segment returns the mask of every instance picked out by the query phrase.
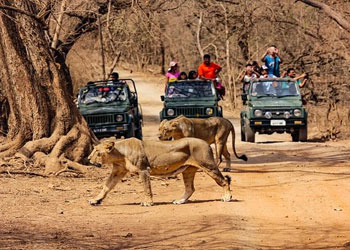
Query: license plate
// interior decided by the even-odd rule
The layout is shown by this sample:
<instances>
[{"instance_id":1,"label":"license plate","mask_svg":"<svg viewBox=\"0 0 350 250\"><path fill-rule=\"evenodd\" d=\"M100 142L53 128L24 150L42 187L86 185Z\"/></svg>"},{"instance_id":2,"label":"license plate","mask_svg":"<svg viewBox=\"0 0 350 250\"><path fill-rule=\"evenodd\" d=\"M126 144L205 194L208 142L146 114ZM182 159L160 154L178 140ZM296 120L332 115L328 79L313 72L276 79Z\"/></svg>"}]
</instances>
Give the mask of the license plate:
<instances>
[{"instance_id":1,"label":"license plate","mask_svg":"<svg viewBox=\"0 0 350 250\"><path fill-rule=\"evenodd\" d=\"M102 132L106 132L107 130L107 128L102 128L100 129L93 129L93 132L98 132L96 133Z\"/></svg>"},{"instance_id":2,"label":"license plate","mask_svg":"<svg viewBox=\"0 0 350 250\"><path fill-rule=\"evenodd\" d=\"M271 120L271 126L286 126L286 121L284 120Z\"/></svg>"}]
</instances>

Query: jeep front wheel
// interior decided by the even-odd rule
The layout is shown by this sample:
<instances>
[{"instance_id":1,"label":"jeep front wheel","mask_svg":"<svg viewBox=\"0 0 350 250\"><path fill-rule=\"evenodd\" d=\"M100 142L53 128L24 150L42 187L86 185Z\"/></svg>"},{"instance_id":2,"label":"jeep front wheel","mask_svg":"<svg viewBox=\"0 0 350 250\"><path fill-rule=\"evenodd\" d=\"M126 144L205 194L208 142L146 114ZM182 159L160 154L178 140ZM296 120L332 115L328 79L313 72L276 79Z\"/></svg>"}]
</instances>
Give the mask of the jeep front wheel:
<instances>
[{"instance_id":1,"label":"jeep front wheel","mask_svg":"<svg viewBox=\"0 0 350 250\"><path fill-rule=\"evenodd\" d=\"M248 119L245 119L244 128L245 141L254 143L255 141L255 131L254 129L250 127L250 124Z\"/></svg>"},{"instance_id":2,"label":"jeep front wheel","mask_svg":"<svg viewBox=\"0 0 350 250\"><path fill-rule=\"evenodd\" d=\"M244 127L242 123L244 122L242 120L241 123L241 141L246 141Z\"/></svg>"},{"instance_id":3,"label":"jeep front wheel","mask_svg":"<svg viewBox=\"0 0 350 250\"><path fill-rule=\"evenodd\" d=\"M308 141L307 140L307 128L306 126L299 129L299 141L304 142Z\"/></svg>"},{"instance_id":4,"label":"jeep front wheel","mask_svg":"<svg viewBox=\"0 0 350 250\"><path fill-rule=\"evenodd\" d=\"M135 127L133 122L132 122L126 135L125 138L130 138L135 137Z\"/></svg>"}]
</instances>

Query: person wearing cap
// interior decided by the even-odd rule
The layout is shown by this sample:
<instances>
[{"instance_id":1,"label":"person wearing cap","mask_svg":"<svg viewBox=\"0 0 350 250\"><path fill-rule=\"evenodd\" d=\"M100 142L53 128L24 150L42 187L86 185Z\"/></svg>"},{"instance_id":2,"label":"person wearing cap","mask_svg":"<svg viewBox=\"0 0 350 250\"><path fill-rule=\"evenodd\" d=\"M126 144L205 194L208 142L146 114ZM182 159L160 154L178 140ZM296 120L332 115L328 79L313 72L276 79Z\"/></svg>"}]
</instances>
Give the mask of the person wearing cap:
<instances>
[{"instance_id":1,"label":"person wearing cap","mask_svg":"<svg viewBox=\"0 0 350 250\"><path fill-rule=\"evenodd\" d=\"M242 78L243 86L243 93L247 93L250 85L250 80L254 78L256 78L260 75L253 70L253 66L251 64L247 64L246 66L245 73L244 77Z\"/></svg>"},{"instance_id":2,"label":"person wearing cap","mask_svg":"<svg viewBox=\"0 0 350 250\"><path fill-rule=\"evenodd\" d=\"M166 76L166 87L169 82L177 81L180 74L178 67L178 63L174 61L170 62L170 63L168 71L165 76Z\"/></svg>"},{"instance_id":3,"label":"person wearing cap","mask_svg":"<svg viewBox=\"0 0 350 250\"><path fill-rule=\"evenodd\" d=\"M199 79L208 80L212 80L216 79L218 74L222 69L223 68L219 65L213 62L211 62L210 56L209 54L205 54L203 57L203 63L199 66L198 71L198 75Z\"/></svg>"}]
</instances>

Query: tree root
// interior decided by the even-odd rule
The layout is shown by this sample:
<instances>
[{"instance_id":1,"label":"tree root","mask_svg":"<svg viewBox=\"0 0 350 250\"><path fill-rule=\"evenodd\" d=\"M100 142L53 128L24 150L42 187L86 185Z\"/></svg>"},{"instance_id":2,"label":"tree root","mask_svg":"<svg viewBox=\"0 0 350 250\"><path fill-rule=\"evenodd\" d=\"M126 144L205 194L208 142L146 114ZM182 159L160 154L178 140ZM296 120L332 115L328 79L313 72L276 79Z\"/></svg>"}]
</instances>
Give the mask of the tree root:
<instances>
[{"instance_id":1,"label":"tree root","mask_svg":"<svg viewBox=\"0 0 350 250\"><path fill-rule=\"evenodd\" d=\"M0 174L7 174L11 176L12 175L24 175L37 176L47 178L48 176L43 174L32 172L21 171L7 170L0 170Z\"/></svg>"}]
</instances>

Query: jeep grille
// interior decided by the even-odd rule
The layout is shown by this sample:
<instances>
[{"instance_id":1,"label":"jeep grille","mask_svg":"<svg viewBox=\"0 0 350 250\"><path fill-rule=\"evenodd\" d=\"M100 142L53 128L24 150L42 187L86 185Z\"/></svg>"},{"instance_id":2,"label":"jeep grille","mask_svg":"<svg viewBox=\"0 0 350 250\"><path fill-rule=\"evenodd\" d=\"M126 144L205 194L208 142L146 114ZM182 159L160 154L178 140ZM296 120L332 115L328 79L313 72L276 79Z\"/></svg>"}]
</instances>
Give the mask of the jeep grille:
<instances>
[{"instance_id":1,"label":"jeep grille","mask_svg":"<svg viewBox=\"0 0 350 250\"><path fill-rule=\"evenodd\" d=\"M264 116L267 111L268 111L272 113L272 118L282 118L284 114L284 112L288 111L288 113L289 111L292 117L293 115L293 110L289 110L285 109L287 110L264 110L263 113Z\"/></svg>"},{"instance_id":2,"label":"jeep grille","mask_svg":"<svg viewBox=\"0 0 350 250\"><path fill-rule=\"evenodd\" d=\"M177 108L176 110L176 114L177 116L181 115L188 116L205 115L205 111L204 108Z\"/></svg>"},{"instance_id":3,"label":"jeep grille","mask_svg":"<svg viewBox=\"0 0 350 250\"><path fill-rule=\"evenodd\" d=\"M115 121L114 116L115 118L114 114L109 114L111 115L93 115L85 116L85 118L87 122L90 126L92 124L105 123L114 123Z\"/></svg>"}]
</instances>

